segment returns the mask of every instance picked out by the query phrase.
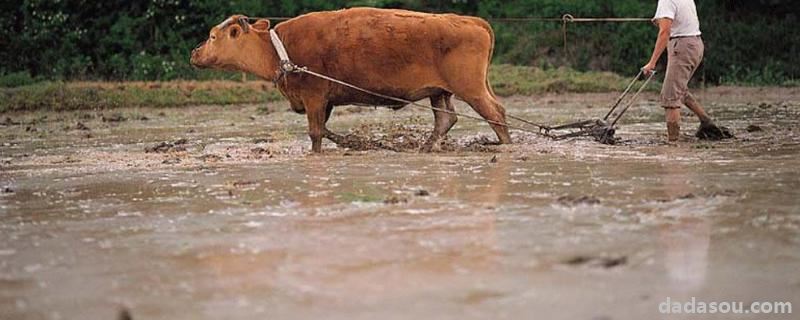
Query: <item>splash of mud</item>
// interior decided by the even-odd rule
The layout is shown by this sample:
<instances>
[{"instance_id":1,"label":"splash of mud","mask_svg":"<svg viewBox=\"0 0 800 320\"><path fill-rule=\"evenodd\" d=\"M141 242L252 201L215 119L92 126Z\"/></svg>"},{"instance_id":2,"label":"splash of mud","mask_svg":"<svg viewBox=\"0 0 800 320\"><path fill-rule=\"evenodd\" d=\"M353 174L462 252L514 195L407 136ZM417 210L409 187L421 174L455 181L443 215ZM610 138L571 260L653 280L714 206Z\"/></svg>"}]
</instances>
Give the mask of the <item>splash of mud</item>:
<instances>
[{"instance_id":1,"label":"splash of mud","mask_svg":"<svg viewBox=\"0 0 800 320\"><path fill-rule=\"evenodd\" d=\"M424 124L430 121L421 117L413 117L402 123L379 123L359 124L344 135L331 134L327 138L336 144L338 148L356 151L366 151L387 150L402 153L410 153L419 152L428 140L433 128ZM479 135L461 137L455 139L449 135L441 141L440 148L441 152L497 152L498 142L486 135Z\"/></svg>"},{"instance_id":2,"label":"splash of mud","mask_svg":"<svg viewBox=\"0 0 800 320\"><path fill-rule=\"evenodd\" d=\"M414 117L403 123L362 123L351 129L344 135L332 135L327 138L332 141L340 148L357 151L388 150L398 152L415 152L420 149L430 134L431 128L422 124L423 120L419 117Z\"/></svg>"}]
</instances>

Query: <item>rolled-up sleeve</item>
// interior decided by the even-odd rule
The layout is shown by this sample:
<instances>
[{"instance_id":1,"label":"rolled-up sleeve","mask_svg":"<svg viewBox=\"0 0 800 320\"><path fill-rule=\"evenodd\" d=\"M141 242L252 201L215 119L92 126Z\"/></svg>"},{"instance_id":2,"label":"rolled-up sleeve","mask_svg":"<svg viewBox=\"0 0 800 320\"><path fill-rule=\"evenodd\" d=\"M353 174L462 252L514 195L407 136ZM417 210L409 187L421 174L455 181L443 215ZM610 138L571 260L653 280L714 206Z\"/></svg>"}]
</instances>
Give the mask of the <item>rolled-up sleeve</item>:
<instances>
[{"instance_id":1,"label":"rolled-up sleeve","mask_svg":"<svg viewBox=\"0 0 800 320\"><path fill-rule=\"evenodd\" d=\"M673 1L669 0L659 0L657 10L655 15L652 21L655 21L659 19L667 18L674 21L677 10L677 5Z\"/></svg>"}]
</instances>

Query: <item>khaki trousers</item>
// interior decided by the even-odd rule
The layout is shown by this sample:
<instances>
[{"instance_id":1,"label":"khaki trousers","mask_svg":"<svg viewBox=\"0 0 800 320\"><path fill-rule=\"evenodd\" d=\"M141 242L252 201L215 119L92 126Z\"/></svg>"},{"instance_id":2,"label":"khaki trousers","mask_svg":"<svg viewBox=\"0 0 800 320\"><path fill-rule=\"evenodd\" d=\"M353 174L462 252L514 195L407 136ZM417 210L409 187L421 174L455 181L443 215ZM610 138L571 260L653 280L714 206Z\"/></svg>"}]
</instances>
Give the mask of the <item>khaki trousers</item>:
<instances>
[{"instance_id":1,"label":"khaki trousers","mask_svg":"<svg viewBox=\"0 0 800 320\"><path fill-rule=\"evenodd\" d=\"M704 43L700 37L687 37L683 38L670 39L667 49L668 53L668 64L661 94L661 103L664 108L680 108L683 104L684 99L689 95L688 85L690 80L699 66L703 59L704 53Z\"/></svg>"}]
</instances>

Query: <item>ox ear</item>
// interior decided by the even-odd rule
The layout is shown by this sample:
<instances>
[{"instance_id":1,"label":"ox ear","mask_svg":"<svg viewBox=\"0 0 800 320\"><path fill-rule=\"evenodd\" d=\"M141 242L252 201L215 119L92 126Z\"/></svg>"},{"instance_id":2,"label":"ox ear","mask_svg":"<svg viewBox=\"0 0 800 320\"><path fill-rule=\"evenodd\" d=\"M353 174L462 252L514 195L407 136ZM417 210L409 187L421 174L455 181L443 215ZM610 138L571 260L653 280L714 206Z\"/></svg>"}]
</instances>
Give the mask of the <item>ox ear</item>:
<instances>
[{"instance_id":1,"label":"ox ear","mask_svg":"<svg viewBox=\"0 0 800 320\"><path fill-rule=\"evenodd\" d=\"M229 26L228 33L231 39L235 39L239 37L243 31L241 27L238 25L234 25L230 27Z\"/></svg>"},{"instance_id":2,"label":"ox ear","mask_svg":"<svg viewBox=\"0 0 800 320\"><path fill-rule=\"evenodd\" d=\"M259 32L265 32L269 31L270 27L270 21L266 19L260 19L253 24L252 25L252 29Z\"/></svg>"}]
</instances>

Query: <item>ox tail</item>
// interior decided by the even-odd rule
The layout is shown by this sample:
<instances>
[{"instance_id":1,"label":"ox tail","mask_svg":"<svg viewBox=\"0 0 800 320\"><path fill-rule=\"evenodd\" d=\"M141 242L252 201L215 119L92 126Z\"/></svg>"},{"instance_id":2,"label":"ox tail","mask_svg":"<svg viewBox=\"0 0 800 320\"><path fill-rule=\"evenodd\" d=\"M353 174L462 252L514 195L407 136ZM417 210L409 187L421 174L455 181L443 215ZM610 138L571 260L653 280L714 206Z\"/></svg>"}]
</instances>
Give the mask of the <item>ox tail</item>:
<instances>
[{"instance_id":1,"label":"ox tail","mask_svg":"<svg viewBox=\"0 0 800 320\"><path fill-rule=\"evenodd\" d=\"M484 27L489 34L490 38L490 47L488 55L487 67L486 74L486 85L489 92L496 101L497 98L492 86L489 78L489 74L493 57L495 46L496 37L492 27L486 20L483 19Z\"/></svg>"}]
</instances>

